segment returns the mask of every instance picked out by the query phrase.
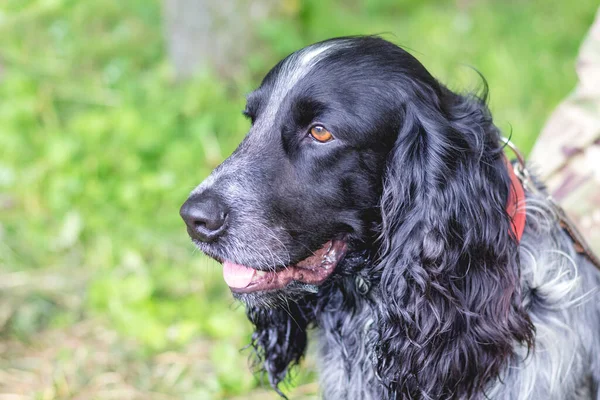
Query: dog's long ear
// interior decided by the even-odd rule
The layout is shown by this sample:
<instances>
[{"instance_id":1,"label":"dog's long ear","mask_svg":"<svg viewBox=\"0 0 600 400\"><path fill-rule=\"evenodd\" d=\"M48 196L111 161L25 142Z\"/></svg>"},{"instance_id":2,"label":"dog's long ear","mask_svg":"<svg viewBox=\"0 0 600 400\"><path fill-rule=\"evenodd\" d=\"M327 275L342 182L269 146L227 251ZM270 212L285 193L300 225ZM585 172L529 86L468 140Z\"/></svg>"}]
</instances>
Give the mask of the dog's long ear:
<instances>
[{"instance_id":1,"label":"dog's long ear","mask_svg":"<svg viewBox=\"0 0 600 400\"><path fill-rule=\"evenodd\" d=\"M519 342L530 347L533 342L533 327L521 304L519 264L516 239L506 209L510 180L499 143L499 136L484 101L474 96L460 96L442 87L434 91L423 90L404 106L402 127L388 162L381 205L382 210L381 289L385 298L379 330L380 340L377 368L379 376L396 398L476 398L490 380L498 377Z\"/></svg>"},{"instance_id":2,"label":"dog's long ear","mask_svg":"<svg viewBox=\"0 0 600 400\"><path fill-rule=\"evenodd\" d=\"M312 311L310 306L302 299L296 302L289 302L286 308L273 308L254 306L247 306L247 316L256 328L252 336L251 346L254 350L254 362L257 369L267 373L270 384L282 397L286 398L279 388L279 384L285 379L290 369L299 363L305 352L307 341L307 327L312 319Z\"/></svg>"}]
</instances>

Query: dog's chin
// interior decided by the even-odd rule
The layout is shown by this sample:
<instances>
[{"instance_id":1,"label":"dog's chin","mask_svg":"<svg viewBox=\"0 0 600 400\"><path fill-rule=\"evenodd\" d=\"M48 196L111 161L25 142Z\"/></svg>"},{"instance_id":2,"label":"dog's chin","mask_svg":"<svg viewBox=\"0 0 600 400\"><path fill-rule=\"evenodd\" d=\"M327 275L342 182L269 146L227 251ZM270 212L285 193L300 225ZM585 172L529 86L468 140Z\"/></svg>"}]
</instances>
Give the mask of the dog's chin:
<instances>
[{"instance_id":1,"label":"dog's chin","mask_svg":"<svg viewBox=\"0 0 600 400\"><path fill-rule=\"evenodd\" d=\"M275 309L283 307L289 307L289 302L299 302L316 294L319 290L320 286L293 281L284 288L280 289L264 291L259 291L248 293L240 293L232 291L233 297L242 303L247 307L256 308L270 308Z\"/></svg>"}]
</instances>

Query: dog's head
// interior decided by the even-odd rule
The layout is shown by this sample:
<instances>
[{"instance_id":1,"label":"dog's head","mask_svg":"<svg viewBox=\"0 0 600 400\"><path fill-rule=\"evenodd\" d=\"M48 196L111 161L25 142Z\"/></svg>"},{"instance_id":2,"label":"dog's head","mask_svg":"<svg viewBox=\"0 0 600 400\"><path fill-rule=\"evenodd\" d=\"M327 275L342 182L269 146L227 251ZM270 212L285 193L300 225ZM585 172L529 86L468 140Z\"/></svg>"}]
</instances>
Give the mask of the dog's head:
<instances>
[{"instance_id":1,"label":"dog's head","mask_svg":"<svg viewBox=\"0 0 600 400\"><path fill-rule=\"evenodd\" d=\"M312 292L332 274L351 243L370 241L380 215L378 207L383 183L382 178L386 159L395 142L400 124L402 97L390 84L418 69L422 80L434 82L412 57L399 48L378 38L331 40L308 47L287 57L269 72L258 89L248 95L245 113L251 122L250 131L237 150L194 190L181 211L191 237L205 253L223 263L225 280L236 296L247 301L270 303L272 298L297 296L306 291Z\"/></svg>"},{"instance_id":2,"label":"dog's head","mask_svg":"<svg viewBox=\"0 0 600 400\"><path fill-rule=\"evenodd\" d=\"M357 290L343 285L354 272L367 273L375 282L377 325L377 375L390 393L411 398L469 397L499 373L518 342L532 343L532 326L521 305L517 245L506 209L510 180L502 154L499 136L483 99L454 93L436 81L414 57L395 45L376 37L339 38L311 45L285 58L269 72L258 89L249 95L245 112L253 126L236 151L194 190L180 210L191 238L205 253L223 263L224 277L235 296L248 304L248 315L257 328L252 341L275 389L288 370L302 356L306 343L306 328L319 312L319 307L335 297L339 312L353 313L348 296ZM354 253L369 251L369 261L359 265L348 261Z\"/></svg>"}]
</instances>

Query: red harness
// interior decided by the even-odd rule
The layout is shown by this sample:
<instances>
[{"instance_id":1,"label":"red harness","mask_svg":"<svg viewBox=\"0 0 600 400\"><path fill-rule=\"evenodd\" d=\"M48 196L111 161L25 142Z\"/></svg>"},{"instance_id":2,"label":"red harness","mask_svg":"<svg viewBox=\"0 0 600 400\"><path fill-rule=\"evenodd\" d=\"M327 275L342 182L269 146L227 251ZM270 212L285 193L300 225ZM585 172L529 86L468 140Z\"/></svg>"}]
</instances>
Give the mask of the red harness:
<instances>
[{"instance_id":1,"label":"red harness","mask_svg":"<svg viewBox=\"0 0 600 400\"><path fill-rule=\"evenodd\" d=\"M516 174L512 165L508 158L504 157L511 181L510 189L506 209L508 214L512 220L513 226L513 232L518 243L520 242L523 234L526 222L526 211L525 207L526 203L525 195L523 186L520 180Z\"/></svg>"}]
</instances>

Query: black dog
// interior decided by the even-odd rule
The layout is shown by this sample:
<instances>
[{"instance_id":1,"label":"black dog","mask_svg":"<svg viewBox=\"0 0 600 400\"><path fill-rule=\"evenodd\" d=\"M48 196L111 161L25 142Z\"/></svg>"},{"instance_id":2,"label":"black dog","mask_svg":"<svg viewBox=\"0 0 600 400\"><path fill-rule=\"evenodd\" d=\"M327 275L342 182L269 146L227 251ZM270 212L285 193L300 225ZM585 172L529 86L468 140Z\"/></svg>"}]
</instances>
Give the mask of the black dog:
<instances>
[{"instance_id":1,"label":"black dog","mask_svg":"<svg viewBox=\"0 0 600 400\"><path fill-rule=\"evenodd\" d=\"M223 263L224 277L235 297L246 303L248 316L256 328L252 342L257 357L275 389L305 352L308 326L318 327L322 392L327 399L436 399L443 398L554 399L599 398L600 373L600 274L586 258L575 251L571 238L560 228L551 205L540 192L526 193L527 220L522 237L506 207L511 201L511 170L504 161L502 140L482 97L455 94L434 79L416 59L395 45L374 36L330 40L307 47L285 58L269 72L258 89L249 95L245 113L253 124L240 147L195 190L180 210L191 237L203 252ZM523 199L514 200L525 216Z\"/></svg>"}]
</instances>

